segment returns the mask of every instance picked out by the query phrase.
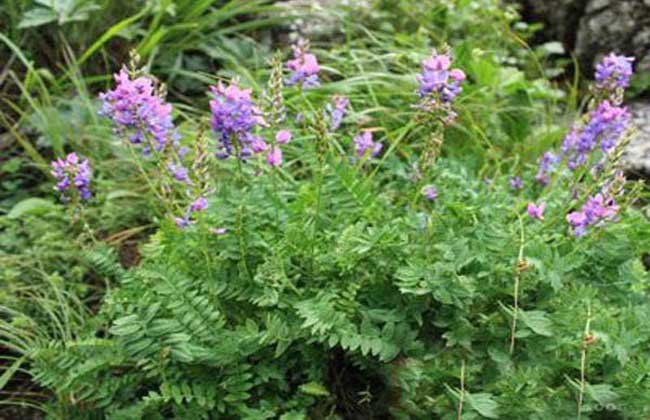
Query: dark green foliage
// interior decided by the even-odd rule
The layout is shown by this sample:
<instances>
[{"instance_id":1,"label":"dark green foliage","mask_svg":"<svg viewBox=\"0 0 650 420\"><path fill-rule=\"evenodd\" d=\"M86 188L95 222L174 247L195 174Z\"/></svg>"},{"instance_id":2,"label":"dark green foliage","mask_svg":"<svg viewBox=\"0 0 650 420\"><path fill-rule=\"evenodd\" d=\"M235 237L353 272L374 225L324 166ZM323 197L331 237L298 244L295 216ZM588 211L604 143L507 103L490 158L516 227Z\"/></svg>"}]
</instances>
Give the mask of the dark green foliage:
<instances>
[{"instance_id":1,"label":"dark green foliage","mask_svg":"<svg viewBox=\"0 0 650 420\"><path fill-rule=\"evenodd\" d=\"M472 178L460 166L442 160L436 170L437 184L446 186L438 202L409 207L410 191L403 182L372 183L342 160L332 156L326 164L320 212L314 212L316 185L304 182L299 188L266 174L237 187L225 182L205 217L186 232L166 225L147 244L142 265L127 276L118 268L113 274L122 284L107 295L101 314L103 337L83 336L77 340L38 351L34 356L37 381L76 401L75 410L106 413L110 418L146 418L157 413L180 418L218 416L241 418L266 418L301 413L308 417L326 417L328 412L347 416L446 417L457 410L461 367L465 366L464 417L499 418L573 418L577 412L583 330L590 310L594 343L589 345L584 414L603 419L615 413L636 419L649 405L650 383L643 378L647 375L648 309L646 294L649 279L639 260L650 229L636 210L626 210L621 222L576 241L562 227L524 220L524 256L531 267L523 272L515 352L508 354L514 270L519 246L519 199L506 189L506 179L494 179L490 186ZM226 226L231 230L224 237L209 233L209 227ZM111 272L110 264L99 262L97 270ZM561 209L555 200L549 209Z\"/></svg>"}]
</instances>

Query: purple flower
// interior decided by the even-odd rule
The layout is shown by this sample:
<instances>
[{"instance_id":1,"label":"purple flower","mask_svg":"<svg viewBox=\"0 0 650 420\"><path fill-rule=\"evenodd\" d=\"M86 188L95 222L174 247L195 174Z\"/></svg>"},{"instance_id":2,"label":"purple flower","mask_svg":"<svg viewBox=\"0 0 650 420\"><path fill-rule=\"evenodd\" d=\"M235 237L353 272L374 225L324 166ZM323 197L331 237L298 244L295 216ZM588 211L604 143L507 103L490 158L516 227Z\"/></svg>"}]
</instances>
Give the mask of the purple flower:
<instances>
[{"instance_id":1,"label":"purple flower","mask_svg":"<svg viewBox=\"0 0 650 420\"><path fill-rule=\"evenodd\" d=\"M539 161L538 171L536 177L535 175L535 180L542 185L545 186L550 182L549 174L553 172L555 169L556 164L560 161L560 158L553 153L547 150L542 156Z\"/></svg>"},{"instance_id":2,"label":"purple flower","mask_svg":"<svg viewBox=\"0 0 650 420\"><path fill-rule=\"evenodd\" d=\"M509 183L512 190L520 190L524 187L523 181L520 176L510 177Z\"/></svg>"},{"instance_id":3,"label":"purple flower","mask_svg":"<svg viewBox=\"0 0 650 420\"><path fill-rule=\"evenodd\" d=\"M429 185L425 187L424 188L422 192L424 196L427 200L432 201L436 200L438 196L438 192L435 186Z\"/></svg>"},{"instance_id":4,"label":"purple flower","mask_svg":"<svg viewBox=\"0 0 650 420\"><path fill-rule=\"evenodd\" d=\"M253 152L254 153L261 153L267 150L269 146L268 145L261 137L257 136L251 136L250 139L250 148Z\"/></svg>"},{"instance_id":5,"label":"purple flower","mask_svg":"<svg viewBox=\"0 0 650 420\"><path fill-rule=\"evenodd\" d=\"M567 165L569 169L574 170L578 167L584 165L589 159L590 154L599 146L603 153L608 153L615 147L619 140L627 130L631 120L631 115L627 108L613 105L606 100L599 104L597 108L589 114L589 119L585 125L579 129L574 128L567 135L564 140L562 146L562 151L567 157Z\"/></svg>"},{"instance_id":6,"label":"purple flower","mask_svg":"<svg viewBox=\"0 0 650 420\"><path fill-rule=\"evenodd\" d=\"M174 221L175 221L176 226L181 229L183 229L189 226L190 226L191 223L188 217L175 217Z\"/></svg>"},{"instance_id":7,"label":"purple flower","mask_svg":"<svg viewBox=\"0 0 650 420\"><path fill-rule=\"evenodd\" d=\"M599 193L595 197L589 198L579 211L575 211L567 215L566 220L571 226L576 237L585 236L588 227L596 224L602 221L613 219L620 209L616 204L614 198L606 198L603 194Z\"/></svg>"},{"instance_id":8,"label":"purple flower","mask_svg":"<svg viewBox=\"0 0 650 420\"><path fill-rule=\"evenodd\" d=\"M369 130L364 130L361 134L357 135L353 140L358 158L363 158L367 152L370 152L370 157L374 157L380 152L382 148L382 144L378 142L374 142L373 139L372 132Z\"/></svg>"},{"instance_id":9,"label":"purple flower","mask_svg":"<svg viewBox=\"0 0 650 420\"><path fill-rule=\"evenodd\" d=\"M91 198L90 185L90 181L92 174L89 162L86 158L82 162L75 153L70 153L63 159L59 159L51 162L52 174L57 181L55 189L60 192L64 200L68 200L66 192L72 193L76 191L81 199L85 201Z\"/></svg>"},{"instance_id":10,"label":"purple flower","mask_svg":"<svg viewBox=\"0 0 650 420\"><path fill-rule=\"evenodd\" d=\"M340 126L346 113L347 108L350 103L349 99L345 96L335 95L333 99L333 104L335 105L329 104L327 105L327 109L330 115L331 123L330 129L335 132Z\"/></svg>"},{"instance_id":11,"label":"purple flower","mask_svg":"<svg viewBox=\"0 0 650 420\"><path fill-rule=\"evenodd\" d=\"M300 83L303 89L318 86L319 82L318 74L320 69L316 56L307 52L307 43L303 41L299 41L297 44L292 46L294 58L286 63L286 67L291 73L289 79L286 81L287 85L294 85Z\"/></svg>"},{"instance_id":12,"label":"purple flower","mask_svg":"<svg viewBox=\"0 0 650 420\"><path fill-rule=\"evenodd\" d=\"M189 153L189 149L186 147L180 147L178 150L177 155L178 153L179 158L183 158Z\"/></svg>"},{"instance_id":13,"label":"purple flower","mask_svg":"<svg viewBox=\"0 0 650 420\"><path fill-rule=\"evenodd\" d=\"M277 145L272 147L267 156L267 163L271 166L275 167L276 166L280 166L282 163L283 159L283 155L281 150L279 146Z\"/></svg>"},{"instance_id":14,"label":"purple flower","mask_svg":"<svg viewBox=\"0 0 650 420\"><path fill-rule=\"evenodd\" d=\"M543 220L544 218L543 214L544 212L545 207L545 203L543 202L538 206L533 203L529 203L527 207L527 212L529 217L539 220Z\"/></svg>"},{"instance_id":15,"label":"purple flower","mask_svg":"<svg viewBox=\"0 0 650 420\"><path fill-rule=\"evenodd\" d=\"M203 211L208 208L208 203L206 198L204 197L200 197L191 203L190 208L190 212L194 213Z\"/></svg>"},{"instance_id":16,"label":"purple flower","mask_svg":"<svg viewBox=\"0 0 650 420\"><path fill-rule=\"evenodd\" d=\"M292 133L290 131L286 130L280 130L276 135L275 139L276 139L277 144L283 145L289 143L292 137Z\"/></svg>"},{"instance_id":17,"label":"purple flower","mask_svg":"<svg viewBox=\"0 0 650 420\"><path fill-rule=\"evenodd\" d=\"M129 141L134 144L140 144L151 141L151 146L160 152L168 142L177 136L172 119L172 106L166 103L159 93L155 91L153 79L143 76L131 80L128 70L124 68L114 76L117 83L115 89L98 95L103 102L100 115L110 118L116 127L117 132L121 134L130 133Z\"/></svg>"},{"instance_id":18,"label":"purple flower","mask_svg":"<svg viewBox=\"0 0 650 420\"><path fill-rule=\"evenodd\" d=\"M450 69L452 59L448 53L443 54L439 54L434 49L431 56L422 62L422 73L416 77L420 84L418 93L421 98L434 97L433 100L448 103L452 102L455 98L462 90L461 85L466 77L464 72L459 69Z\"/></svg>"},{"instance_id":19,"label":"purple flower","mask_svg":"<svg viewBox=\"0 0 650 420\"><path fill-rule=\"evenodd\" d=\"M222 228L211 228L209 232L215 235L221 236L226 234L228 230L224 227L220 227Z\"/></svg>"},{"instance_id":20,"label":"purple flower","mask_svg":"<svg viewBox=\"0 0 650 420\"><path fill-rule=\"evenodd\" d=\"M169 171L175 180L188 184L191 184L191 181L188 175L188 170L181 164L168 163L167 167Z\"/></svg>"},{"instance_id":21,"label":"purple flower","mask_svg":"<svg viewBox=\"0 0 650 420\"><path fill-rule=\"evenodd\" d=\"M630 79L633 73L632 63L634 62L634 57L627 57L613 53L608 54L610 55L605 56L601 62L596 65L596 72L595 77L596 81L596 85L599 89L608 90L614 90L617 88L624 89L629 86Z\"/></svg>"},{"instance_id":22,"label":"purple flower","mask_svg":"<svg viewBox=\"0 0 650 420\"><path fill-rule=\"evenodd\" d=\"M219 134L220 144L216 154L220 158L226 158L233 154L235 150L234 142L238 142L239 152L239 158L243 159L249 156L254 152L259 153L266 150L266 143L258 137L252 134L253 129L257 126L265 125L261 112L253 103L250 89L240 89L235 81L227 86L220 82L216 85L210 87L213 98L210 102L211 116L210 122L213 131Z\"/></svg>"}]
</instances>

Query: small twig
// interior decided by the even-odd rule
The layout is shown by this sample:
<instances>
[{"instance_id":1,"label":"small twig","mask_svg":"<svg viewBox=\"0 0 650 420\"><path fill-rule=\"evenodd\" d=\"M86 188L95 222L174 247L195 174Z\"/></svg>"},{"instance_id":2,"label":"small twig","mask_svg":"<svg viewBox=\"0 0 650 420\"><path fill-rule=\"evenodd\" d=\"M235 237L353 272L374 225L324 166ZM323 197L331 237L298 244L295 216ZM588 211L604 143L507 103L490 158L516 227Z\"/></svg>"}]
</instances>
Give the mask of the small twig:
<instances>
[{"instance_id":1,"label":"small twig","mask_svg":"<svg viewBox=\"0 0 650 420\"><path fill-rule=\"evenodd\" d=\"M139 226L120 231L109 236L103 240L108 243L118 244L123 241L145 230L154 226L154 224L148 224Z\"/></svg>"}]
</instances>

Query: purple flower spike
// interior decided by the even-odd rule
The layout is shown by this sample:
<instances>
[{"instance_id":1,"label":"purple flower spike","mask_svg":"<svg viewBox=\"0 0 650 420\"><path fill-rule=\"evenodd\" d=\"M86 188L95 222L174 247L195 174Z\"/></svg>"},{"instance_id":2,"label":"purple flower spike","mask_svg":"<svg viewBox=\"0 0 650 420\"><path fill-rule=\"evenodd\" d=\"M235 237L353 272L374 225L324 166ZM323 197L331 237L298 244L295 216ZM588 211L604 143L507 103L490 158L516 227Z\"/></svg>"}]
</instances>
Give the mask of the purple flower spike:
<instances>
[{"instance_id":1,"label":"purple flower spike","mask_svg":"<svg viewBox=\"0 0 650 420\"><path fill-rule=\"evenodd\" d=\"M85 201L91 198L90 185L90 181L92 174L89 161L85 159L81 161L75 153L70 153L63 159L59 159L51 162L52 174L57 182L55 189L60 192L63 199L68 201L67 193L78 193L80 198Z\"/></svg>"},{"instance_id":2,"label":"purple flower spike","mask_svg":"<svg viewBox=\"0 0 650 420\"><path fill-rule=\"evenodd\" d=\"M290 131L286 130L280 130L276 135L275 139L276 139L277 144L283 145L289 143L292 138L292 134Z\"/></svg>"},{"instance_id":3,"label":"purple flower spike","mask_svg":"<svg viewBox=\"0 0 650 420\"><path fill-rule=\"evenodd\" d=\"M118 86L114 89L99 95L102 102L102 107L100 111L100 115L110 118L113 122L118 133L123 134L129 133L129 141L134 144L141 144L148 140L155 149L160 151L176 136L172 118L172 106L166 103L159 93L155 91L153 79L143 76L131 80L128 70L124 68L114 76Z\"/></svg>"},{"instance_id":4,"label":"purple flower spike","mask_svg":"<svg viewBox=\"0 0 650 420\"><path fill-rule=\"evenodd\" d=\"M283 160L283 155L281 150L279 146L278 147L277 145L272 147L267 156L267 162L270 166L275 167L279 166L282 164Z\"/></svg>"},{"instance_id":5,"label":"purple flower spike","mask_svg":"<svg viewBox=\"0 0 650 420\"><path fill-rule=\"evenodd\" d=\"M424 98L434 96L434 100L439 100L445 103L449 103L453 101L458 94L462 91L461 85L466 77L464 72L459 69L450 69L452 59L448 53L440 54L433 50L432 55L422 63L422 73L416 77L420 83L419 92L419 97Z\"/></svg>"},{"instance_id":6,"label":"purple flower spike","mask_svg":"<svg viewBox=\"0 0 650 420\"><path fill-rule=\"evenodd\" d=\"M598 145L604 154L612 151L627 130L631 122L631 115L627 108L613 105L609 101L605 100L599 104L597 108L589 114L589 119L585 126L579 129L575 128L565 137L562 146L562 151L567 157L567 165L571 171L585 164Z\"/></svg>"},{"instance_id":7,"label":"purple flower spike","mask_svg":"<svg viewBox=\"0 0 650 420\"><path fill-rule=\"evenodd\" d=\"M438 192L435 186L429 185L424 188L422 192L424 196L427 200L432 201L436 200L438 197Z\"/></svg>"},{"instance_id":8,"label":"purple flower spike","mask_svg":"<svg viewBox=\"0 0 650 420\"><path fill-rule=\"evenodd\" d=\"M364 130L361 134L357 135L353 140L355 145L356 152L359 159L363 158L368 151L371 158L376 156L382 149L382 144L378 142L374 142L373 139L372 132L369 130Z\"/></svg>"},{"instance_id":9,"label":"purple flower spike","mask_svg":"<svg viewBox=\"0 0 650 420\"><path fill-rule=\"evenodd\" d=\"M318 86L320 84L318 74L321 71L316 56L308 52L306 42L302 41L291 47L293 50L293 59L288 61L286 65L287 69L291 72L289 79L286 81L287 85L301 84L302 88L305 89Z\"/></svg>"},{"instance_id":10,"label":"purple flower spike","mask_svg":"<svg viewBox=\"0 0 650 420\"><path fill-rule=\"evenodd\" d=\"M260 111L253 103L250 89L242 89L234 82L227 86L220 82L217 86L210 87L213 98L210 102L210 107L212 116L210 121L213 131L219 135L220 143L217 153L218 158L227 158L235 152L235 141L238 142L239 152L239 158L246 159L252 152L260 153L266 149L266 143L260 138L251 134L256 126L264 126L265 122Z\"/></svg>"},{"instance_id":11,"label":"purple flower spike","mask_svg":"<svg viewBox=\"0 0 650 420\"><path fill-rule=\"evenodd\" d=\"M544 219L543 212L544 214L545 204L543 202L538 206L533 203L529 203L527 207L527 212L529 217L539 220L543 220Z\"/></svg>"},{"instance_id":12,"label":"purple flower spike","mask_svg":"<svg viewBox=\"0 0 650 420\"><path fill-rule=\"evenodd\" d=\"M601 62L596 65L596 74L595 72L596 86L600 89L607 90L624 89L629 86L630 79L633 73L632 63L634 62L634 57L628 57L616 54L611 52L609 55L605 56Z\"/></svg>"}]
</instances>

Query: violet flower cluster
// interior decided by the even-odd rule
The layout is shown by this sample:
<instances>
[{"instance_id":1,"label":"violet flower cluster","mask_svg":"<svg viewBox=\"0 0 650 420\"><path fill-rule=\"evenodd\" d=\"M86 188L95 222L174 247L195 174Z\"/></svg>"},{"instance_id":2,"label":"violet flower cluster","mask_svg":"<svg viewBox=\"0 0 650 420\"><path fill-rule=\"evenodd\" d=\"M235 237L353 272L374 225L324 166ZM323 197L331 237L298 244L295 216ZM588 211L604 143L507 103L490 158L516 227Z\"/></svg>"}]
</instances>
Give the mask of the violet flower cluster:
<instances>
[{"instance_id":1,"label":"violet flower cluster","mask_svg":"<svg viewBox=\"0 0 650 420\"><path fill-rule=\"evenodd\" d=\"M617 215L619 208L616 204L613 197L606 197L604 194L600 193L593 197L589 198L579 211L575 211L568 214L566 218L568 223L570 224L576 237L580 237L586 234L588 227L597 224L602 221L613 219Z\"/></svg>"},{"instance_id":2,"label":"violet flower cluster","mask_svg":"<svg viewBox=\"0 0 650 420\"><path fill-rule=\"evenodd\" d=\"M376 156L382 149L383 145L378 142L374 142L372 132L369 130L364 130L362 133L354 137L353 141L355 146L356 153L358 158L361 159L368 153L371 158Z\"/></svg>"},{"instance_id":3,"label":"violet flower cluster","mask_svg":"<svg viewBox=\"0 0 650 420\"><path fill-rule=\"evenodd\" d=\"M308 52L308 48L307 43L301 41L292 46L294 59L289 60L286 64L287 69L291 72L289 78L286 82L289 86L300 84L303 89L314 87L320 85L318 73L320 72L320 67L318 62L316 56Z\"/></svg>"},{"instance_id":4,"label":"violet flower cluster","mask_svg":"<svg viewBox=\"0 0 650 420\"><path fill-rule=\"evenodd\" d=\"M172 119L172 108L155 89L153 80L145 76L141 76L131 80L128 69L124 68L114 76L117 85L114 90L99 94L103 106L100 111L100 115L110 118L114 123L117 132L121 134L129 132L129 139L132 144L145 144L142 149L145 154L149 153L151 145L160 152L171 141L177 140L177 136Z\"/></svg>"},{"instance_id":5,"label":"violet flower cluster","mask_svg":"<svg viewBox=\"0 0 650 420\"><path fill-rule=\"evenodd\" d=\"M607 99L599 104L597 108L590 113L587 123L580 129L574 129L566 136L562 145L562 153L567 156L567 165L569 169L574 170L578 167L584 165L588 160L592 152L599 146L603 153L608 153L612 151L628 128L631 121L631 115L627 108L613 105Z\"/></svg>"},{"instance_id":6,"label":"violet flower cluster","mask_svg":"<svg viewBox=\"0 0 650 420\"><path fill-rule=\"evenodd\" d=\"M52 174L57 181L55 189L61 193L62 198L66 201L70 199L69 194L78 193L81 200L87 200L91 198L90 183L92 173L88 159L80 160L76 153L70 153L63 159L59 159L51 162Z\"/></svg>"},{"instance_id":7,"label":"violet flower cluster","mask_svg":"<svg viewBox=\"0 0 650 420\"><path fill-rule=\"evenodd\" d=\"M349 99L345 96L335 95L333 99L333 107L331 103L327 105L327 109L330 116L330 129L335 132L340 126L346 113L347 108L350 103Z\"/></svg>"},{"instance_id":8,"label":"violet flower cluster","mask_svg":"<svg viewBox=\"0 0 650 420\"><path fill-rule=\"evenodd\" d=\"M462 89L461 85L466 77L464 72L459 69L450 69L452 61L449 53L439 54L434 49L432 55L422 62L422 73L416 77L420 84L418 93L420 97L429 99L435 102L450 103L461 93Z\"/></svg>"},{"instance_id":9,"label":"violet flower cluster","mask_svg":"<svg viewBox=\"0 0 650 420\"><path fill-rule=\"evenodd\" d=\"M596 65L596 71L595 75L596 83L596 87L603 90L608 90L625 89L629 87L630 79L633 73L632 63L634 62L634 57L627 57L622 55L618 55L611 53L605 56L601 62Z\"/></svg>"},{"instance_id":10,"label":"violet flower cluster","mask_svg":"<svg viewBox=\"0 0 650 420\"><path fill-rule=\"evenodd\" d=\"M242 89L234 82L227 86L220 82L217 86L209 87L214 98L210 101L211 117L211 127L219 136L220 144L217 151L217 157L224 159L236 153L240 159L245 159L256 153L260 153L267 150L268 146L262 138L253 134L253 129L257 126L266 125L261 112L253 102L250 89Z\"/></svg>"},{"instance_id":11,"label":"violet flower cluster","mask_svg":"<svg viewBox=\"0 0 650 420\"><path fill-rule=\"evenodd\" d=\"M598 148L606 155L612 151L623 137L631 122L631 115L627 108L618 104L618 99L611 95L609 100L603 100L588 115L585 123L575 127L565 136L561 149L561 156L556 156L551 152L546 152L539 162L539 168L536 180L546 186L550 180L548 174L554 170L556 164L566 157L567 166L571 171L586 164L594 151ZM629 86L629 81L632 74L632 66L633 58L621 56L611 53L604 58L596 67L596 88L607 90L623 89Z\"/></svg>"}]
</instances>

